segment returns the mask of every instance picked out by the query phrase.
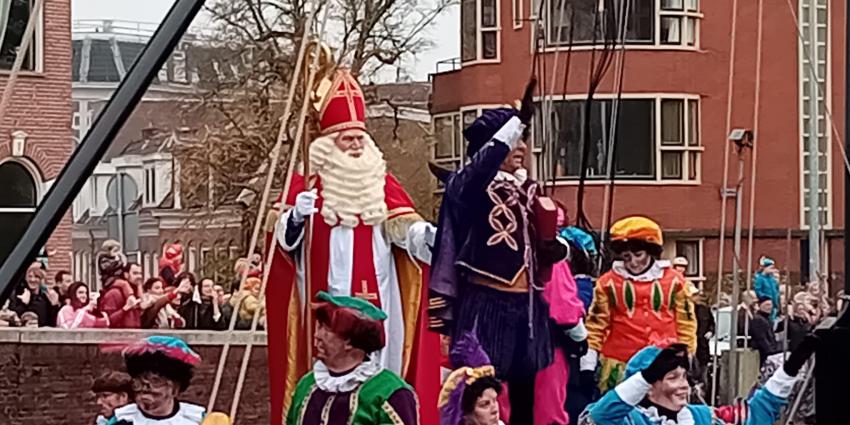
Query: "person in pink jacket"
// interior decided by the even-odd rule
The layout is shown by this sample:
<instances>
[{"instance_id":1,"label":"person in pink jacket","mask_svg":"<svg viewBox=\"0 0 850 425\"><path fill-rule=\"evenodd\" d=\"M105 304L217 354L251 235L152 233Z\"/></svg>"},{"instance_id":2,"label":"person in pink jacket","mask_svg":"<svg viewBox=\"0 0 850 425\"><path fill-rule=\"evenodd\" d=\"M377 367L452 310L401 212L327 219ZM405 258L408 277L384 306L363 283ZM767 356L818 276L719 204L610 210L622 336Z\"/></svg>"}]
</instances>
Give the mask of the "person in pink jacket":
<instances>
[{"instance_id":1,"label":"person in pink jacket","mask_svg":"<svg viewBox=\"0 0 850 425\"><path fill-rule=\"evenodd\" d=\"M91 299L88 286L84 283L80 282L75 282L68 288L69 303L61 308L58 314L57 322L58 326L64 329L91 328L109 328L109 320L105 313L97 311L95 302Z\"/></svg>"}]
</instances>

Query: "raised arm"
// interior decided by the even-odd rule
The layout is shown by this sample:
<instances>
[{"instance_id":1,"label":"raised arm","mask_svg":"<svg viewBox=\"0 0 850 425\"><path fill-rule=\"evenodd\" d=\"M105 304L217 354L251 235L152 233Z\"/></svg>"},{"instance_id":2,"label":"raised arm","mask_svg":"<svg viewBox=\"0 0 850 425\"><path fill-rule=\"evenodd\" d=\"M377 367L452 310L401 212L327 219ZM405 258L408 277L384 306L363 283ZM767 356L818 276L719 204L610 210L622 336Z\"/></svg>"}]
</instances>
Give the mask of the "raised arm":
<instances>
[{"instance_id":1,"label":"raised arm","mask_svg":"<svg viewBox=\"0 0 850 425\"><path fill-rule=\"evenodd\" d=\"M475 201L497 174L501 165L522 137L525 126L517 116L513 116L499 129L491 139L472 156L470 163L464 166L449 179L446 189L446 195L460 205L466 205Z\"/></svg>"}]
</instances>

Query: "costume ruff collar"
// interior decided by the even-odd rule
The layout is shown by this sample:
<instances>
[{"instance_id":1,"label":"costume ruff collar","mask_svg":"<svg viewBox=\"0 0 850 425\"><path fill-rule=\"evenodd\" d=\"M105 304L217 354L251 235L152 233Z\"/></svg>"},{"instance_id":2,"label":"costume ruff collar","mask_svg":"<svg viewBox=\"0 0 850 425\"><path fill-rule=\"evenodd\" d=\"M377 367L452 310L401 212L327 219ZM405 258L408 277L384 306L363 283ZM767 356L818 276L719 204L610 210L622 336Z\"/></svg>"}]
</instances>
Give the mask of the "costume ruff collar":
<instances>
[{"instance_id":1,"label":"costume ruff collar","mask_svg":"<svg viewBox=\"0 0 850 425\"><path fill-rule=\"evenodd\" d=\"M669 419L665 416L660 415L656 407L651 407L635 406L648 420L652 425L694 425L695 421L692 413L688 407L684 407L679 411L675 420Z\"/></svg>"},{"instance_id":2,"label":"costume ruff collar","mask_svg":"<svg viewBox=\"0 0 850 425\"><path fill-rule=\"evenodd\" d=\"M612 271L625 279L642 282L649 282L661 279L663 277L665 270L670 267L670 262L666 260L655 260L652 266L646 271L638 275L634 275L626 269L622 261L615 261L612 265Z\"/></svg>"},{"instance_id":3,"label":"costume ruff collar","mask_svg":"<svg viewBox=\"0 0 850 425\"><path fill-rule=\"evenodd\" d=\"M341 376L332 376L326 365L321 361L317 361L313 368L313 372L317 387L324 391L332 393L342 393L352 391L379 373L383 369L378 359L378 355L371 355L368 360L362 363L349 373Z\"/></svg>"},{"instance_id":4,"label":"costume ruff collar","mask_svg":"<svg viewBox=\"0 0 850 425\"><path fill-rule=\"evenodd\" d=\"M521 186L527 181L528 177L528 173L526 169L520 168L513 174L509 173L505 171L499 170L494 180L497 181L506 181L513 182L517 186Z\"/></svg>"}]
</instances>

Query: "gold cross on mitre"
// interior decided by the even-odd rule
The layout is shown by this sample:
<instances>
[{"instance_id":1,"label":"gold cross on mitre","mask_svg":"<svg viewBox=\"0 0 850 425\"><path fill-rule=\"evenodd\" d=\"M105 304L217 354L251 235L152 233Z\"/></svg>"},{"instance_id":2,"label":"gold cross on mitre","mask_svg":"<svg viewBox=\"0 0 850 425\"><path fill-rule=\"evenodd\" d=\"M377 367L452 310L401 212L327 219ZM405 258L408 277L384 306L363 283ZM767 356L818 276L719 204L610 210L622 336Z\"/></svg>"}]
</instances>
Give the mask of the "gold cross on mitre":
<instances>
[{"instance_id":1,"label":"gold cross on mitre","mask_svg":"<svg viewBox=\"0 0 850 425\"><path fill-rule=\"evenodd\" d=\"M378 295L369 291L368 284L366 280L361 280L361 292L355 293L355 296L364 300L373 301L378 300Z\"/></svg>"}]
</instances>

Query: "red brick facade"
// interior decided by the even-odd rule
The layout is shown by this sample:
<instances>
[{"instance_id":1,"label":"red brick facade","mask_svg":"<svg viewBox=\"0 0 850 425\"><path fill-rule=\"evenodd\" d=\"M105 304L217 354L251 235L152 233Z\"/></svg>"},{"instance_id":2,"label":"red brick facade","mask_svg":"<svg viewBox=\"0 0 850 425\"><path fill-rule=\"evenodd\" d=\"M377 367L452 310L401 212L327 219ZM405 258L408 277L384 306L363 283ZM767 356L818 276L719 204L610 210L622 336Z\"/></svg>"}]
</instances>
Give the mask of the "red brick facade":
<instances>
[{"instance_id":1,"label":"red brick facade","mask_svg":"<svg viewBox=\"0 0 850 425\"><path fill-rule=\"evenodd\" d=\"M73 149L71 126L71 19L70 0L46 0L44 4L43 19L39 28L41 40L36 45L44 47L37 54L41 62L36 71L21 71L15 85L13 97L0 126L0 162L17 161L25 164L28 169L38 169L38 175L33 176L39 188L38 195L42 198L47 190L44 183L55 179L67 161ZM51 270L69 269L71 264L71 215L67 215L53 234L46 247L49 258L49 266ZM11 134L20 130L27 134L24 156L11 158ZM5 88L9 71L0 71L0 92Z\"/></svg>"},{"instance_id":2,"label":"red brick facade","mask_svg":"<svg viewBox=\"0 0 850 425\"><path fill-rule=\"evenodd\" d=\"M47 333L57 334L64 331L22 331L36 333L37 342L6 341L6 337L17 335L18 331L0 329L0 423L22 425L74 425L94 423L98 410L90 386L94 378L109 370L125 370L120 354L102 354L100 348L101 343L124 340L116 333L90 331L81 338L88 342L70 342L69 337L61 336L53 341ZM237 414L238 423L257 424L268 423L269 404L268 399L267 360L266 345L262 344L253 348ZM225 334L201 336L207 340L203 345L189 342L202 358L202 364L198 366L191 387L178 399L206 406L211 392ZM245 346L231 346L215 409L229 414Z\"/></svg>"},{"instance_id":3,"label":"red brick facade","mask_svg":"<svg viewBox=\"0 0 850 425\"><path fill-rule=\"evenodd\" d=\"M614 218L639 212L657 219L671 240L681 238L702 240L703 276L710 277L717 272L724 149L727 143L727 98L732 18L731 1L698 1L699 30L697 47L656 45L649 47L629 46L626 54L623 89L625 96L664 98L667 94L698 97L700 105L699 137L702 148L698 181L672 184L639 182L617 183L613 207ZM801 91L798 41L794 19L785 4L775 7L765 5L760 98L760 126L755 140L759 143L756 186L754 262L762 254L772 255L784 269L787 256L791 273L800 271L801 240L806 238L801 215L802 162L800 128ZM432 114L456 112L466 108L505 104L520 96L532 64L532 23L526 20L518 29L511 14L515 5L524 5L522 17L529 18L531 1L499 0L498 25L499 49L497 59L486 63L467 62L459 69L434 75L433 84ZM756 79L757 2L738 2L736 57L733 80L731 128L753 129ZM830 26L827 86L831 91L828 103L840 134L844 135L844 3L827 1ZM844 166L838 142L833 136L831 156L831 224L826 233L830 271L834 283L843 284L843 250L842 246ZM563 89L565 50L559 53L559 71L554 83L555 100L564 94L579 97L587 92L592 51L584 47L572 51L568 85ZM602 219L604 184L592 181L586 188L584 211L596 228ZM575 213L577 187L575 181L559 183L555 195ZM599 97L614 96L615 67L614 63L598 89ZM748 222L750 165L747 157L743 222L746 237ZM551 83L555 52L545 52L547 86ZM734 220L734 198L730 198L727 216L727 237L731 237ZM734 187L736 179L736 156L730 155L729 187ZM732 266L730 241L723 270L728 273ZM786 233L791 228L793 238L788 256ZM746 269L746 238L741 266Z\"/></svg>"}]
</instances>

